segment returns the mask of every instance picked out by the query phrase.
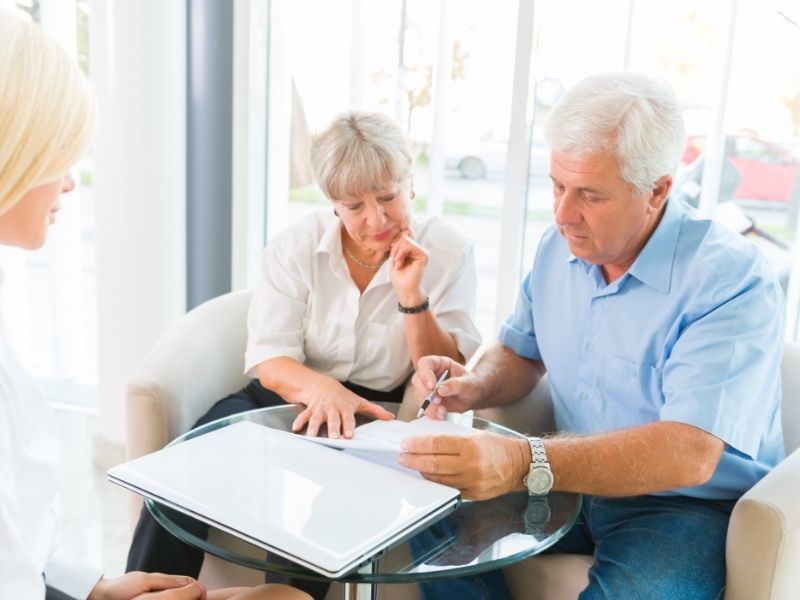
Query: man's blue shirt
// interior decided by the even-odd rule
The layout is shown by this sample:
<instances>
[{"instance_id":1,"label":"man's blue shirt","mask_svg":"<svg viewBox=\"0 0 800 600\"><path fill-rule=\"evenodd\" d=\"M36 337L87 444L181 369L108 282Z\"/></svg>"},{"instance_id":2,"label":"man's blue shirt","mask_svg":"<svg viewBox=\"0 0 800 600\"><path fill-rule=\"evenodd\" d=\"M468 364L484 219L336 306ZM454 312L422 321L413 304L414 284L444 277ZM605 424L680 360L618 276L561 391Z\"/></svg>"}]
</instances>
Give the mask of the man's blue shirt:
<instances>
[{"instance_id":1,"label":"man's blue shirt","mask_svg":"<svg viewBox=\"0 0 800 600\"><path fill-rule=\"evenodd\" d=\"M725 441L726 449L711 480L699 487L671 490L679 494L712 499L735 499L763 477L784 455L780 413L780 364L783 346L783 294L775 276L758 249L742 237L709 220L704 219L681 201L670 200L656 229L626 274L607 285L599 267L573 256L561 235L553 227L542 237L532 270L523 281L514 312L508 317L499 334L499 341L523 357L542 360L548 373L558 430L585 434L612 431L658 421L673 421L691 424ZM665 453L681 452L679 448L664 448Z\"/></svg>"}]
</instances>

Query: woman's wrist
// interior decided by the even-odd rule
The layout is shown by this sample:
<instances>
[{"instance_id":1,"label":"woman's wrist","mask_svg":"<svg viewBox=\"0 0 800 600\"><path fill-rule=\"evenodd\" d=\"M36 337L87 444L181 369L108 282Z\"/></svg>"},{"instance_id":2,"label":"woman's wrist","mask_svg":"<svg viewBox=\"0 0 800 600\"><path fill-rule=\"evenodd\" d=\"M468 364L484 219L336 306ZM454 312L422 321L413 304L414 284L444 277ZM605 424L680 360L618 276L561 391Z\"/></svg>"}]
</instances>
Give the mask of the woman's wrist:
<instances>
[{"instance_id":1,"label":"woman's wrist","mask_svg":"<svg viewBox=\"0 0 800 600\"><path fill-rule=\"evenodd\" d=\"M401 291L396 291L396 295L399 305L406 308L416 307L421 305L427 301L428 297L424 290L420 288L420 289L407 292Z\"/></svg>"}]
</instances>

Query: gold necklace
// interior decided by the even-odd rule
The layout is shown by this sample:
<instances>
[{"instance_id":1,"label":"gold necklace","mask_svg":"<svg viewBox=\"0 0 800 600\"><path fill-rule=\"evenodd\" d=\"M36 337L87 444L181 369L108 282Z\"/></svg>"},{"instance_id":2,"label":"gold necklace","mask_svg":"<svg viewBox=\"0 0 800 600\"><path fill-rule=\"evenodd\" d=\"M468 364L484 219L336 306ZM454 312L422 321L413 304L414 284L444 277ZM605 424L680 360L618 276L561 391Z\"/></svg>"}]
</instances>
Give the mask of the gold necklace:
<instances>
[{"instance_id":1,"label":"gold necklace","mask_svg":"<svg viewBox=\"0 0 800 600\"><path fill-rule=\"evenodd\" d=\"M353 254L347 247L343 245L343 248L347 256L357 265L363 268L370 270L375 270L379 269L386 259L386 255L377 265L371 265L362 261L355 256Z\"/></svg>"}]
</instances>

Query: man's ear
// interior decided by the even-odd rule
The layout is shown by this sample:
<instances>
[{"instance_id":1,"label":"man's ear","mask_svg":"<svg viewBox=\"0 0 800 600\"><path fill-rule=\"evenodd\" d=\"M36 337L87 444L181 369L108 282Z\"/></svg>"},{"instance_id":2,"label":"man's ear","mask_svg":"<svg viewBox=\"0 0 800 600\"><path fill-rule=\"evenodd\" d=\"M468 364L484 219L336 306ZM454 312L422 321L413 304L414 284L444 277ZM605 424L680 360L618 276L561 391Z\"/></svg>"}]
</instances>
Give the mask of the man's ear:
<instances>
[{"instance_id":1,"label":"man's ear","mask_svg":"<svg viewBox=\"0 0 800 600\"><path fill-rule=\"evenodd\" d=\"M648 202L649 205L648 210L651 212L660 212L669 196L673 183L671 175L665 175L658 180L653 187L651 197Z\"/></svg>"}]
</instances>

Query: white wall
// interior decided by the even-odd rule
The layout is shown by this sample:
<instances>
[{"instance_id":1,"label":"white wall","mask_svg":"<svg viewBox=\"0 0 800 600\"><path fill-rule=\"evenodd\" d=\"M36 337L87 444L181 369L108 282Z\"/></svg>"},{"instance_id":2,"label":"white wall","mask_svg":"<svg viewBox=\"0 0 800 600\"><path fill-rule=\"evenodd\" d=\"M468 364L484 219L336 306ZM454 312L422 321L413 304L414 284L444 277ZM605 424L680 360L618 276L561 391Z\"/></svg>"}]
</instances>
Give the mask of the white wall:
<instances>
[{"instance_id":1,"label":"white wall","mask_svg":"<svg viewBox=\"0 0 800 600\"><path fill-rule=\"evenodd\" d=\"M97 236L98 336L100 427L95 442L95 461L102 467L121 459L124 440L124 384L164 330L185 311L186 268L185 197L186 13L184 2L92 0L92 77L97 89L100 115L99 132L94 151Z\"/></svg>"}]
</instances>

